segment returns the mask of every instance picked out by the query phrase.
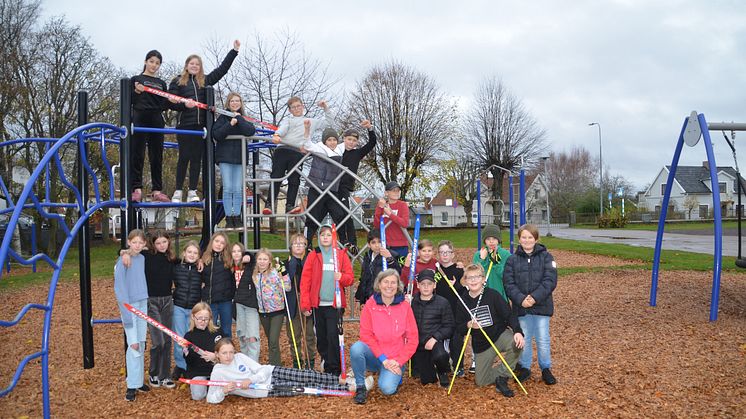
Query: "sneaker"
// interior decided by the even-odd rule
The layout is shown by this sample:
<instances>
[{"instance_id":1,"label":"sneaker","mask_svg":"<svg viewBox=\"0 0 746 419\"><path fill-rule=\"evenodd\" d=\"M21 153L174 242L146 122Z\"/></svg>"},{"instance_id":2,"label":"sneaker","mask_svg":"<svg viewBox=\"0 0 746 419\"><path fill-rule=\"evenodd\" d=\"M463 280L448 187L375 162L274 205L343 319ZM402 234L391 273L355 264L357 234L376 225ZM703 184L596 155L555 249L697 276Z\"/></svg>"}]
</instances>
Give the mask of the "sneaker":
<instances>
[{"instance_id":1,"label":"sneaker","mask_svg":"<svg viewBox=\"0 0 746 419\"><path fill-rule=\"evenodd\" d=\"M474 360L469 368L468 372L471 374L475 374L476 370L476 365Z\"/></svg>"},{"instance_id":2,"label":"sneaker","mask_svg":"<svg viewBox=\"0 0 746 419\"><path fill-rule=\"evenodd\" d=\"M138 188L133 191L131 195L131 201L134 202L140 202L142 197L142 193L141 189Z\"/></svg>"},{"instance_id":3,"label":"sneaker","mask_svg":"<svg viewBox=\"0 0 746 419\"><path fill-rule=\"evenodd\" d=\"M267 207L266 207L262 210L262 214L265 215L271 215L272 213L272 212L271 208Z\"/></svg>"},{"instance_id":4,"label":"sneaker","mask_svg":"<svg viewBox=\"0 0 746 419\"><path fill-rule=\"evenodd\" d=\"M148 392L150 391L150 387L148 385L144 384L144 385L137 389L137 391L144 392Z\"/></svg>"},{"instance_id":5,"label":"sneaker","mask_svg":"<svg viewBox=\"0 0 746 419\"><path fill-rule=\"evenodd\" d=\"M352 391L350 392L356 391L357 387L356 383L355 382L355 377L353 376L348 376L346 379L344 384L347 386L349 391Z\"/></svg>"},{"instance_id":6,"label":"sneaker","mask_svg":"<svg viewBox=\"0 0 746 419\"><path fill-rule=\"evenodd\" d=\"M152 201L157 202L168 202L172 201L168 198L169 197L160 191L154 191L151 196Z\"/></svg>"},{"instance_id":7,"label":"sneaker","mask_svg":"<svg viewBox=\"0 0 746 419\"><path fill-rule=\"evenodd\" d=\"M187 202L193 203L200 202L200 199L198 195L196 190L189 190L187 196Z\"/></svg>"},{"instance_id":8,"label":"sneaker","mask_svg":"<svg viewBox=\"0 0 746 419\"><path fill-rule=\"evenodd\" d=\"M160 384L164 387L170 389L172 389L176 387L176 385L174 381L173 382L170 378L166 378L162 380Z\"/></svg>"},{"instance_id":9,"label":"sneaker","mask_svg":"<svg viewBox=\"0 0 746 419\"><path fill-rule=\"evenodd\" d=\"M548 385L553 385L557 383L556 379L549 368L544 368L546 369L542 369L542 380Z\"/></svg>"},{"instance_id":10,"label":"sneaker","mask_svg":"<svg viewBox=\"0 0 746 419\"><path fill-rule=\"evenodd\" d=\"M152 387L157 388L161 386L161 384L158 378L150 376L149 379L149 385Z\"/></svg>"},{"instance_id":11,"label":"sneaker","mask_svg":"<svg viewBox=\"0 0 746 419\"><path fill-rule=\"evenodd\" d=\"M375 383L374 378L372 375L365 377L365 387L367 391L368 391L372 390L375 386Z\"/></svg>"},{"instance_id":12,"label":"sneaker","mask_svg":"<svg viewBox=\"0 0 746 419\"><path fill-rule=\"evenodd\" d=\"M522 383L526 381L530 378L531 374L531 373L530 369L522 367L520 364L517 364L514 370L514 372L519 381Z\"/></svg>"},{"instance_id":13,"label":"sneaker","mask_svg":"<svg viewBox=\"0 0 746 419\"><path fill-rule=\"evenodd\" d=\"M125 398L125 400L131 402L135 401L136 397L137 389L129 389L129 387L126 391Z\"/></svg>"},{"instance_id":14,"label":"sneaker","mask_svg":"<svg viewBox=\"0 0 746 419\"><path fill-rule=\"evenodd\" d=\"M459 368L456 372L456 376L460 378L465 376L465 372L463 368Z\"/></svg>"},{"instance_id":15,"label":"sneaker","mask_svg":"<svg viewBox=\"0 0 746 419\"><path fill-rule=\"evenodd\" d=\"M182 191L180 190L176 190L178 191L175 191L171 200L173 202L178 203L182 202Z\"/></svg>"},{"instance_id":16,"label":"sneaker","mask_svg":"<svg viewBox=\"0 0 746 419\"><path fill-rule=\"evenodd\" d=\"M444 373L439 373L438 376L439 382L441 387L446 388L448 388L450 383L449 382L448 374Z\"/></svg>"},{"instance_id":17,"label":"sneaker","mask_svg":"<svg viewBox=\"0 0 746 419\"><path fill-rule=\"evenodd\" d=\"M495 381L496 388L498 392L499 392L505 397L512 397L514 396L514 392L508 387L508 384L507 377L497 377Z\"/></svg>"},{"instance_id":18,"label":"sneaker","mask_svg":"<svg viewBox=\"0 0 746 419\"><path fill-rule=\"evenodd\" d=\"M365 387L361 386L356 388L356 390L354 398L354 402L357 404L365 404L366 402L367 395L367 391Z\"/></svg>"},{"instance_id":19,"label":"sneaker","mask_svg":"<svg viewBox=\"0 0 746 419\"><path fill-rule=\"evenodd\" d=\"M286 212L289 214L298 214L302 212L302 208L300 206L296 206L298 207L293 208L289 211Z\"/></svg>"}]
</instances>

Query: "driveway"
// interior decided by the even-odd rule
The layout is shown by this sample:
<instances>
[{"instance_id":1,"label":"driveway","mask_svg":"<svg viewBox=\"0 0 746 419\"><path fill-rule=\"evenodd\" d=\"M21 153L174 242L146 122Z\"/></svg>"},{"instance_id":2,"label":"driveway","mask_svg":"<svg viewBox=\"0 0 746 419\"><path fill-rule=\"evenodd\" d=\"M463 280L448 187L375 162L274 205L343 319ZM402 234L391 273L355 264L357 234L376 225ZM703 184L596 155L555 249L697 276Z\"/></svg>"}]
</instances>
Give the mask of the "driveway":
<instances>
[{"instance_id":1,"label":"driveway","mask_svg":"<svg viewBox=\"0 0 746 419\"><path fill-rule=\"evenodd\" d=\"M552 226L552 234L556 237L568 239L607 243L625 244L635 246L655 248L656 231L613 229L581 229ZM680 250L699 253L714 254L714 239L712 231L701 230L694 234L668 233L663 234L663 249L672 250ZM722 244L722 252L724 256L737 256L738 250L738 236L728 235L723 237Z\"/></svg>"}]
</instances>

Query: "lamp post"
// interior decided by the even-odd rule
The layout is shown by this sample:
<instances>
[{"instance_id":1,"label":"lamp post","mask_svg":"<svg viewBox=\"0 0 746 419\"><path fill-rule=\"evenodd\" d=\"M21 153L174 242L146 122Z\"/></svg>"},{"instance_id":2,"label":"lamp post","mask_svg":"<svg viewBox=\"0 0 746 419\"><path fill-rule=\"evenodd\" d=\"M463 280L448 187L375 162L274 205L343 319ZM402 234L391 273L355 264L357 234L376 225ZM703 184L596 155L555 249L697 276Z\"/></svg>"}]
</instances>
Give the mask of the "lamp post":
<instances>
[{"instance_id":1,"label":"lamp post","mask_svg":"<svg viewBox=\"0 0 746 419\"><path fill-rule=\"evenodd\" d=\"M588 124L590 126L596 125L598 127L599 149L599 177L600 181L599 186L599 193L600 213L601 217L603 214L603 172L602 153L601 130L601 124L597 122L593 122Z\"/></svg>"},{"instance_id":2,"label":"lamp post","mask_svg":"<svg viewBox=\"0 0 746 419\"><path fill-rule=\"evenodd\" d=\"M551 228L551 216L549 198L549 193L550 187L548 171L547 166L547 162L550 158L550 156L541 157L544 163L544 179L546 203L547 219L547 230L546 237L552 237Z\"/></svg>"}]
</instances>

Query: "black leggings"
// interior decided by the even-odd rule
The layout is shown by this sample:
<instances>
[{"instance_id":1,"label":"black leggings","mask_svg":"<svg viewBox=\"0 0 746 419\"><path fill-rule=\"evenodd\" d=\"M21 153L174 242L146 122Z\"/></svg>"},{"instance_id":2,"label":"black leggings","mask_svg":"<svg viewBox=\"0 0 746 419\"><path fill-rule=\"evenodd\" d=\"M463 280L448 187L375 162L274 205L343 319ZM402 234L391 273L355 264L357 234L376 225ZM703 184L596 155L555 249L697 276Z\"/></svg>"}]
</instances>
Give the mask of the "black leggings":
<instances>
[{"instance_id":1,"label":"black leggings","mask_svg":"<svg viewBox=\"0 0 746 419\"><path fill-rule=\"evenodd\" d=\"M145 156L145 149L147 144L149 162L151 174L151 189L157 191L161 191L163 187L162 174L163 150L164 135L159 133L133 133L131 140L131 160L132 190L144 187L142 181ZM138 127L164 128L164 121L161 112L141 112L135 111L133 114L133 124Z\"/></svg>"},{"instance_id":2,"label":"black leggings","mask_svg":"<svg viewBox=\"0 0 746 419\"><path fill-rule=\"evenodd\" d=\"M274 179L282 178L288 172L303 158L303 154L287 147L279 147L275 149L272 158L272 169L270 177ZM295 205L300 183L300 173L297 170L288 177L288 182L285 211L288 212L293 209ZM271 187L274 191L270 191L270 195L275 204L277 202L277 198L282 182L271 182Z\"/></svg>"},{"instance_id":3,"label":"black leggings","mask_svg":"<svg viewBox=\"0 0 746 419\"><path fill-rule=\"evenodd\" d=\"M338 227L339 239L343 244L349 244L357 246L357 241L355 225L355 220L351 215L345 222ZM355 203L351 196L351 191L340 188L336 194L337 198L347 207L342 209L343 215L340 219L344 218L348 213L352 213L352 209Z\"/></svg>"},{"instance_id":4,"label":"black leggings","mask_svg":"<svg viewBox=\"0 0 746 419\"><path fill-rule=\"evenodd\" d=\"M314 206L309 210L309 214L319 222L321 222L328 212L334 223L338 224L340 220L344 218L345 214L344 210L334 199L331 195L331 191L321 197L317 191L312 186L308 193L308 207ZM311 245L319 225L308 216L306 219L306 236L308 244Z\"/></svg>"},{"instance_id":5,"label":"black leggings","mask_svg":"<svg viewBox=\"0 0 746 419\"><path fill-rule=\"evenodd\" d=\"M176 179L175 190L183 190L184 183L188 165L189 167L189 190L196 190L198 185L202 166L203 155L206 140L198 136L177 134L177 141L179 145L179 152L176 170ZM196 130L202 130L201 126L193 126L189 127L179 127L179 129Z\"/></svg>"}]
</instances>

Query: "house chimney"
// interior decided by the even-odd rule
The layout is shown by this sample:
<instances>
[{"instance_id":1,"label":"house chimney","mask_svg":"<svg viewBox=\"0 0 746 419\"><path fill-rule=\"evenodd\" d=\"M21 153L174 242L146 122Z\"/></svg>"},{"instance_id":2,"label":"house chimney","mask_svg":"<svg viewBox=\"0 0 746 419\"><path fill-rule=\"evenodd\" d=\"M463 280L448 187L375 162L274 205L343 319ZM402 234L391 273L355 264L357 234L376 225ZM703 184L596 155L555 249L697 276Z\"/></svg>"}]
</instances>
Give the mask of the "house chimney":
<instances>
[{"instance_id":1,"label":"house chimney","mask_svg":"<svg viewBox=\"0 0 746 419\"><path fill-rule=\"evenodd\" d=\"M709 162L708 161L704 161L703 160L702 165L708 172L710 168L709 166Z\"/></svg>"}]
</instances>

